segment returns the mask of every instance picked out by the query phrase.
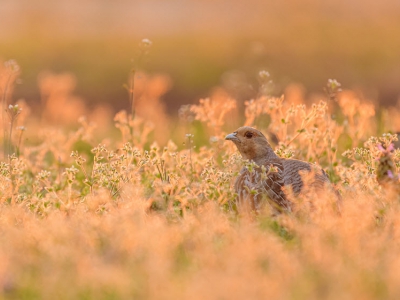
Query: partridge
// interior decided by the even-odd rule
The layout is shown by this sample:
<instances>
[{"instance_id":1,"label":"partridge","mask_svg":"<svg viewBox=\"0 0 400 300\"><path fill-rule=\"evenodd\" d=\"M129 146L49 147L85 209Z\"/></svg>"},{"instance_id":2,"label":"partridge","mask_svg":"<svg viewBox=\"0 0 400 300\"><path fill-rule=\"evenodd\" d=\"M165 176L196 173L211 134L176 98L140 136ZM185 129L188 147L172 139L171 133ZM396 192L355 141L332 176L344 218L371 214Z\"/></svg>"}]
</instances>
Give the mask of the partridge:
<instances>
[{"instance_id":1,"label":"partridge","mask_svg":"<svg viewBox=\"0 0 400 300\"><path fill-rule=\"evenodd\" d=\"M283 187L290 187L296 196L302 191L304 184L301 175L302 172L315 172L310 186L321 190L329 180L325 172L320 168L313 164L299 160L282 158L276 154L263 134L254 128L245 126L226 136L225 139L234 143L244 159L254 163L253 167L244 167L241 171L235 183L235 191L238 196L237 202L239 209L245 208L257 211L261 209L262 199L266 196L272 206L279 211L291 211L293 207L292 203L284 192Z\"/></svg>"}]
</instances>

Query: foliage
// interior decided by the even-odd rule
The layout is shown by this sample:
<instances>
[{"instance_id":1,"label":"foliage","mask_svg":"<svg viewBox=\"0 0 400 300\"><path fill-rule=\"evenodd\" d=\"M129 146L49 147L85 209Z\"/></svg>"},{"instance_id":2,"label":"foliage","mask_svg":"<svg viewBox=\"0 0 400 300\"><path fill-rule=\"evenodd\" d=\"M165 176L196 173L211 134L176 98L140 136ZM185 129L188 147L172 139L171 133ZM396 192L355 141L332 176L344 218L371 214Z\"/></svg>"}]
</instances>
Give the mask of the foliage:
<instances>
[{"instance_id":1,"label":"foliage","mask_svg":"<svg viewBox=\"0 0 400 300\"><path fill-rule=\"evenodd\" d=\"M158 133L169 139L164 144L152 136L153 127L138 111L136 116L120 111L114 120L120 135L103 136L113 130L99 130L85 118L80 118L77 130L55 128L43 115L41 125L25 132L34 142L29 143L13 130L21 118L4 120L8 133L15 133L8 140L18 148L18 153L6 155L0 165L0 296L9 299L73 299L200 298L278 298L283 299L360 298L367 299L398 298L400 294L398 283L400 266L399 181L400 155L393 145L397 138L393 133L367 138L378 134L374 107L347 91L329 89L327 98L307 106L305 98L298 104L288 103L284 97L274 98L264 94L244 104L244 124L254 126L277 139L276 150L279 155L316 162L326 169L342 196L338 214L335 194L316 195L308 194L291 199L299 204L293 213L272 216L268 208L258 216L237 214L232 185L242 166L252 167L251 162L243 162L232 144L223 140L224 135L241 124L236 102L220 91L196 105L182 107L180 112L182 136L173 140L168 128ZM342 140L353 147L344 152ZM10 107L22 115L26 108Z\"/></svg>"}]
</instances>

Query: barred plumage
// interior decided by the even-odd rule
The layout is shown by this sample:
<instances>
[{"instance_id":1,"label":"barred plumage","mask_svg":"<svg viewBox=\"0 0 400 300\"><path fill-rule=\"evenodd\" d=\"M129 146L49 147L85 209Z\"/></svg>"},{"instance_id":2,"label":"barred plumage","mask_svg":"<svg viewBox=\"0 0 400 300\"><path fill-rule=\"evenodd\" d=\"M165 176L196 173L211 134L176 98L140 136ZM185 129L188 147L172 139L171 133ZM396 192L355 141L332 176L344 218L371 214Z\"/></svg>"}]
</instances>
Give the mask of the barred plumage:
<instances>
[{"instance_id":1,"label":"barred plumage","mask_svg":"<svg viewBox=\"0 0 400 300\"><path fill-rule=\"evenodd\" d=\"M236 131L226 136L226 139L234 142L243 158L254 162L257 166L251 171L246 167L242 169L235 183L235 190L238 195L238 205L240 209L249 209L258 211L261 207L263 197L267 197L270 203L278 210L292 211L292 204L288 199L282 188L284 186L290 186L294 194L297 195L301 192L304 184L299 171L309 172L315 170L314 178L310 186L319 189L324 187L325 183L330 181L323 170L307 162L298 160L281 158L276 155L264 135L259 131L250 127L241 127Z\"/></svg>"}]
</instances>

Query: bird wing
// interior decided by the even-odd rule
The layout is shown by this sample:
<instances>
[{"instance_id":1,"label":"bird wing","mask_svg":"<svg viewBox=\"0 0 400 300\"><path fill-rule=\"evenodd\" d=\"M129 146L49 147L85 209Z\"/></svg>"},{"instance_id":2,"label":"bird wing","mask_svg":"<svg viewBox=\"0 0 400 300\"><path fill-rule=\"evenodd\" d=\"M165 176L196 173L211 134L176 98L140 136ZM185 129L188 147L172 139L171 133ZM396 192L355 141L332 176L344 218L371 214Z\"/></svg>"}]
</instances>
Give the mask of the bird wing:
<instances>
[{"instance_id":1,"label":"bird wing","mask_svg":"<svg viewBox=\"0 0 400 300\"><path fill-rule=\"evenodd\" d=\"M281 159L284 166L284 180L286 185L291 187L295 195L299 195L303 189L304 185L303 179L301 173L303 171L308 172L312 172L314 175L313 180L307 183L312 187L318 189L323 189L325 183L329 182L329 179L326 173L317 165L302 161L294 159Z\"/></svg>"},{"instance_id":2,"label":"bird wing","mask_svg":"<svg viewBox=\"0 0 400 300\"><path fill-rule=\"evenodd\" d=\"M263 192L267 194L268 198L278 205L280 207L285 209L289 211L291 210L291 203L287 198L282 188L285 185L284 180L284 168L282 162L274 162L266 166L265 175L260 177L262 177L261 186Z\"/></svg>"},{"instance_id":3,"label":"bird wing","mask_svg":"<svg viewBox=\"0 0 400 300\"><path fill-rule=\"evenodd\" d=\"M238 195L237 202L238 209L242 211L251 211L256 209L255 200L256 202L255 195L252 191L255 187L255 183L253 177L251 173L247 168L243 168L240 173L235 182L235 191Z\"/></svg>"},{"instance_id":4,"label":"bird wing","mask_svg":"<svg viewBox=\"0 0 400 300\"><path fill-rule=\"evenodd\" d=\"M259 210L261 207L261 201L264 194L271 200L274 207L280 209L291 210L291 204L284 193L282 189L284 185L284 175L282 163L278 162L267 164L263 167L257 167L251 173L247 168L243 168L235 183L235 190L238 195L238 204L240 208L246 207L244 209Z\"/></svg>"}]
</instances>

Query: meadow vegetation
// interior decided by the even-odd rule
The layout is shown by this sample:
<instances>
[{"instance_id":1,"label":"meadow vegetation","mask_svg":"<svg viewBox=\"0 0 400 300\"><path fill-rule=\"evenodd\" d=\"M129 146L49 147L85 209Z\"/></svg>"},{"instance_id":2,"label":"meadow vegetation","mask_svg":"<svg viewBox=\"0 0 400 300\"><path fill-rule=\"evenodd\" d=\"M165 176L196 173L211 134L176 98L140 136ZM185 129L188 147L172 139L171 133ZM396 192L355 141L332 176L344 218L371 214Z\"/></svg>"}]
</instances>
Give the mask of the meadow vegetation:
<instances>
[{"instance_id":1,"label":"meadow vegetation","mask_svg":"<svg viewBox=\"0 0 400 300\"><path fill-rule=\"evenodd\" d=\"M117 113L114 118L106 107L87 108L73 92L74 80L72 75L43 73L38 80L43 102L40 115L32 114L25 102L12 100L13 88L19 73L19 66L11 60L1 70L3 157L0 166L0 298L7 299L400 299L400 218L399 185L400 151L391 145L396 142L400 109L377 109L373 103L355 91L346 90L335 80L329 80L325 88L326 96L313 103L294 88L280 98L268 95L269 73L260 72L260 96L240 104L222 89L216 89L209 98L181 107L178 120L172 120L167 114L161 98L170 86L169 78L161 75L133 74L136 86L130 90L133 108ZM292 199L296 204L294 212L272 216L268 206L259 215L241 216L236 209L233 182L244 163L232 143L224 141L224 136L243 124L256 127L268 135L278 155L319 163L343 196L339 214L336 208L335 196L328 193L317 198L311 193Z\"/></svg>"}]
</instances>

